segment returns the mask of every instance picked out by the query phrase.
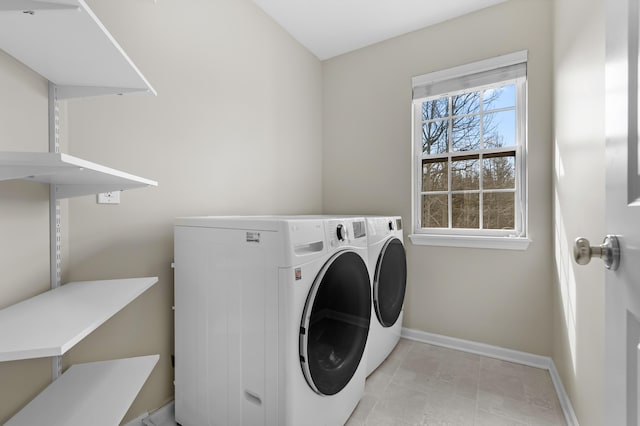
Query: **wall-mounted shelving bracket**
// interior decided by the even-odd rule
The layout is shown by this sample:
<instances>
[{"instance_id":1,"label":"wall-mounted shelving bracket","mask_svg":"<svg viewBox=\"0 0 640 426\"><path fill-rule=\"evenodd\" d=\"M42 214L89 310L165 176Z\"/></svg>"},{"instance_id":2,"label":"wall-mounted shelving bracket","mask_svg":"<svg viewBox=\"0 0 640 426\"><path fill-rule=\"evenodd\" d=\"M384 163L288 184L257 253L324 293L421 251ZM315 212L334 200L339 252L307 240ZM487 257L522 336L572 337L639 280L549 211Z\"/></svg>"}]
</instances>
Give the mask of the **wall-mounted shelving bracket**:
<instances>
[{"instance_id":1,"label":"wall-mounted shelving bracket","mask_svg":"<svg viewBox=\"0 0 640 426\"><path fill-rule=\"evenodd\" d=\"M56 186L50 183L49 194L49 210L50 252L50 287L52 290L59 287L61 283L61 268L62 258L61 241L62 237L61 216L61 204L56 194ZM49 126L49 153L60 153L60 114L57 95L57 88L53 83L49 82L48 108ZM51 374L52 380L56 380L62 373L62 356L53 356L51 362Z\"/></svg>"}]
</instances>

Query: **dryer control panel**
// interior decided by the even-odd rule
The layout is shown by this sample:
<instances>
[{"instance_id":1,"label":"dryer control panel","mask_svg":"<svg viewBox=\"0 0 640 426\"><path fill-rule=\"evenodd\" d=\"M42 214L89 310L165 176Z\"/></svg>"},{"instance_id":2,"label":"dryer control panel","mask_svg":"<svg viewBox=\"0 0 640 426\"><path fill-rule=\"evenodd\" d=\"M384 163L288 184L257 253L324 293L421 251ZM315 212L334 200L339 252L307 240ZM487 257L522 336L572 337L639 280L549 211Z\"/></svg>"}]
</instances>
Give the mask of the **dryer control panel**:
<instances>
[{"instance_id":1,"label":"dryer control panel","mask_svg":"<svg viewBox=\"0 0 640 426\"><path fill-rule=\"evenodd\" d=\"M352 218L344 219L339 218L335 219L327 220L327 239L329 242L331 248L336 248L349 245L352 246L366 246L366 224L364 219L356 219Z\"/></svg>"}]
</instances>

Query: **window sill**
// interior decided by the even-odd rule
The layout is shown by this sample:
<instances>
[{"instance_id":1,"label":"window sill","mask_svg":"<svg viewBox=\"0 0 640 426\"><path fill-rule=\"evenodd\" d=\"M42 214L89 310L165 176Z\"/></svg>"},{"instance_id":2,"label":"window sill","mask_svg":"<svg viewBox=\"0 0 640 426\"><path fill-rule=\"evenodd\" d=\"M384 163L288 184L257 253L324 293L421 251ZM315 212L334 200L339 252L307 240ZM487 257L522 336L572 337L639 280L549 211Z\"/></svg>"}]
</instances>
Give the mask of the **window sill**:
<instances>
[{"instance_id":1,"label":"window sill","mask_svg":"<svg viewBox=\"0 0 640 426\"><path fill-rule=\"evenodd\" d=\"M414 245L438 246L453 247L476 248L511 250L518 250L522 251L527 249L531 241L528 237L500 237L478 236L444 235L410 234L409 238Z\"/></svg>"}]
</instances>

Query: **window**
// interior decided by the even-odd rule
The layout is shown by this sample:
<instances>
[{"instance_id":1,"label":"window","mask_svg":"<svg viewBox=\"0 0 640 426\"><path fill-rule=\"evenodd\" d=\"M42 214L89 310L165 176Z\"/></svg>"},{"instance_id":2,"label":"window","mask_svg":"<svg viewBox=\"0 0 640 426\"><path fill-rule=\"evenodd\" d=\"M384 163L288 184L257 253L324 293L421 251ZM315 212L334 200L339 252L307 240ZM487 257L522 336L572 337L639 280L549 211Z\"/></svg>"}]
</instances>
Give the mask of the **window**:
<instances>
[{"instance_id":1,"label":"window","mask_svg":"<svg viewBox=\"0 0 640 426\"><path fill-rule=\"evenodd\" d=\"M413 78L413 153L414 210L412 242L419 244L525 249L529 242L527 235L526 176L526 52L520 52L452 69Z\"/></svg>"}]
</instances>

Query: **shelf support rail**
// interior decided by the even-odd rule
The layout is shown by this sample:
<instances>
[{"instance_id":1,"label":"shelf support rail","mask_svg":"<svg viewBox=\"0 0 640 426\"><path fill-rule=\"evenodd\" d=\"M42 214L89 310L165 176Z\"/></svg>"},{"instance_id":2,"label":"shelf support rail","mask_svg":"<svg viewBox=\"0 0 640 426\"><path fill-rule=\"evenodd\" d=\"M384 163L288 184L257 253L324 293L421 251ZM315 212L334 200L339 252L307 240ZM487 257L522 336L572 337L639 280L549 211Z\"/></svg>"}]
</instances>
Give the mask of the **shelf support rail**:
<instances>
[{"instance_id":1,"label":"shelf support rail","mask_svg":"<svg viewBox=\"0 0 640 426\"><path fill-rule=\"evenodd\" d=\"M60 202L57 196L55 184L51 184L49 191L49 211L50 247L50 286L53 290L61 285L61 241L62 235ZM49 81L48 92L48 116L49 152L56 153L60 153L60 117L58 101L57 88L55 84ZM54 356L52 359L51 370L52 380L55 381L62 373L62 356Z\"/></svg>"}]
</instances>

